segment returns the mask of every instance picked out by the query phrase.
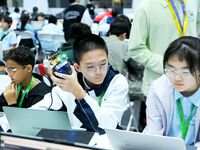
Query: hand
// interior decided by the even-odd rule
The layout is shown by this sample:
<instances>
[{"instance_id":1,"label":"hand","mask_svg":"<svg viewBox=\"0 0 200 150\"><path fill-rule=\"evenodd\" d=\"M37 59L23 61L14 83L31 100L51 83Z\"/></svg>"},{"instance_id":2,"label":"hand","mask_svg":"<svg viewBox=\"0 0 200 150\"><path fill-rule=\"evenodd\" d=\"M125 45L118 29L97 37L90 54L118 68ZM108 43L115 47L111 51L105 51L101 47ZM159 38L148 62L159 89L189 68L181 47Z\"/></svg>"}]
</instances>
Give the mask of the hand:
<instances>
[{"instance_id":1,"label":"hand","mask_svg":"<svg viewBox=\"0 0 200 150\"><path fill-rule=\"evenodd\" d=\"M77 78L77 74L74 68L74 67L71 66L72 72L72 74L70 75L60 73L56 72L55 73L56 76L61 77L59 78L55 77L52 73L51 77L52 81L57 85L63 90L71 93L75 96L77 100L80 100L84 98L85 94L85 92L79 83ZM63 79L60 79L61 78Z\"/></svg>"},{"instance_id":2,"label":"hand","mask_svg":"<svg viewBox=\"0 0 200 150\"><path fill-rule=\"evenodd\" d=\"M10 105L18 103L17 102L17 96L18 98L17 91L17 85L13 83L12 83L5 89L4 94L4 96L9 106Z\"/></svg>"}]
</instances>

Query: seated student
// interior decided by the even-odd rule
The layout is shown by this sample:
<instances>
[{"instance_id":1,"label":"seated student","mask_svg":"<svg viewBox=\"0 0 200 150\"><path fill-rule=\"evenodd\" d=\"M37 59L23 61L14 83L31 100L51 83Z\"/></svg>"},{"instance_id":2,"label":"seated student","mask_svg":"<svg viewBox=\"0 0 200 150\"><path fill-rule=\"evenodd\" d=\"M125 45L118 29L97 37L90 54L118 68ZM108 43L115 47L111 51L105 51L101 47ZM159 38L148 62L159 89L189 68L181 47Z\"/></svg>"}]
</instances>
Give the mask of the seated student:
<instances>
[{"instance_id":1,"label":"seated student","mask_svg":"<svg viewBox=\"0 0 200 150\"><path fill-rule=\"evenodd\" d=\"M86 130L102 133L104 132L103 128L115 129L120 126L117 125L121 120L123 114L127 107L127 102L128 84L124 76L114 71L108 64L108 53L106 45L103 39L98 36L93 34L89 34L84 36L75 42L73 48L75 63L72 68L72 75L68 75L54 72L56 76L63 78L63 79L58 78L52 75L52 80L57 86L52 90L52 94L47 94L43 100L32 106L33 109L50 109L59 110L63 105L66 105L68 113L71 123L73 127L82 127L88 129Z\"/></svg>"},{"instance_id":2,"label":"seated student","mask_svg":"<svg viewBox=\"0 0 200 150\"><path fill-rule=\"evenodd\" d=\"M146 103L147 107L146 111L147 115L147 125L144 131L151 134L156 134L175 137L179 137L184 139L186 144L193 144L200 140L196 138L197 132L199 128L199 124L200 114L199 115L200 96L200 39L193 37L182 37L172 42L167 49L164 55L163 65L165 74L153 82L150 89L147 99Z\"/></svg>"},{"instance_id":3,"label":"seated student","mask_svg":"<svg viewBox=\"0 0 200 150\"><path fill-rule=\"evenodd\" d=\"M17 44L17 40L15 32L10 28L12 23L12 18L7 16L3 16L1 20L1 26L0 35L1 47L0 49L7 50L9 50L15 48L16 44Z\"/></svg>"},{"instance_id":4,"label":"seated student","mask_svg":"<svg viewBox=\"0 0 200 150\"><path fill-rule=\"evenodd\" d=\"M18 48L11 50L5 55L4 60L6 63L6 70L12 81L10 85L8 86L0 97L0 111L2 111L2 106L8 106L6 105L17 107L27 108L38 102L42 99L43 99L44 95L50 92L50 87L49 87L42 81L41 81L35 76L32 73L35 61L35 57L32 51L29 49L25 47L18 47Z\"/></svg>"},{"instance_id":5,"label":"seated student","mask_svg":"<svg viewBox=\"0 0 200 150\"><path fill-rule=\"evenodd\" d=\"M57 18L55 16L51 15L50 14L48 21L49 23L47 25L43 26L42 30L40 31L41 33L52 34L60 34L64 36L64 32L62 30L58 25L57 27ZM61 44L60 42L49 41L41 40L40 38L41 45L43 49L47 52L52 51L56 52Z\"/></svg>"}]
</instances>

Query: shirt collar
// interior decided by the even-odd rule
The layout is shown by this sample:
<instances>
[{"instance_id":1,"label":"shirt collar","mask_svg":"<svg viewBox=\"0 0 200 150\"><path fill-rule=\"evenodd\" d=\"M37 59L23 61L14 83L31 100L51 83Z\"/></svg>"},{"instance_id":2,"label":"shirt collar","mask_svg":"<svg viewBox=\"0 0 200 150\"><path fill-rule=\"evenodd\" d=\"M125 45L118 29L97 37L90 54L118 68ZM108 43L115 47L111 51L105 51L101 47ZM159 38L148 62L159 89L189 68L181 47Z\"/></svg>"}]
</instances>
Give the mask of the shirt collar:
<instances>
[{"instance_id":1,"label":"shirt collar","mask_svg":"<svg viewBox=\"0 0 200 150\"><path fill-rule=\"evenodd\" d=\"M198 88L198 90L192 95L186 98L190 101L192 102L190 103L193 103L197 108L200 104L200 88ZM181 99L184 97L180 92L175 89L174 92L175 101L176 101L180 98Z\"/></svg>"},{"instance_id":2,"label":"shirt collar","mask_svg":"<svg viewBox=\"0 0 200 150\"><path fill-rule=\"evenodd\" d=\"M90 89L90 88L83 79L83 75L80 73L76 74L78 75L78 80L81 85L84 89L84 90L89 91L94 90L96 96L99 96L101 93L106 91L111 81L114 77L114 76L118 74L119 72L116 71L110 66L108 70L107 74L102 84L92 89Z\"/></svg>"}]
</instances>

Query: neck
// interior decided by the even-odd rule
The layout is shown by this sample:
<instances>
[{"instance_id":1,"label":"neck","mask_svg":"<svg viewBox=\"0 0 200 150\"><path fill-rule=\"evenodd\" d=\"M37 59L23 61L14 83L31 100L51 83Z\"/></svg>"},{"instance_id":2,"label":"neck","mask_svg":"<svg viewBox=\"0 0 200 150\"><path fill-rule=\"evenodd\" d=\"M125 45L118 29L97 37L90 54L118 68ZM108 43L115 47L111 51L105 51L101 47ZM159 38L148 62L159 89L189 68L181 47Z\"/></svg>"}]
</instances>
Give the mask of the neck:
<instances>
[{"instance_id":1,"label":"neck","mask_svg":"<svg viewBox=\"0 0 200 150\"><path fill-rule=\"evenodd\" d=\"M25 79L27 80L25 80L21 83L22 85L22 89L26 89L27 87L30 83L32 78L32 74L30 75Z\"/></svg>"},{"instance_id":2,"label":"neck","mask_svg":"<svg viewBox=\"0 0 200 150\"><path fill-rule=\"evenodd\" d=\"M92 89L99 86L101 85L94 84L90 82L86 79L84 78L85 81L88 86Z\"/></svg>"},{"instance_id":3,"label":"neck","mask_svg":"<svg viewBox=\"0 0 200 150\"><path fill-rule=\"evenodd\" d=\"M181 92L182 95L186 97L188 97L194 94L199 88L199 86L194 90Z\"/></svg>"}]
</instances>

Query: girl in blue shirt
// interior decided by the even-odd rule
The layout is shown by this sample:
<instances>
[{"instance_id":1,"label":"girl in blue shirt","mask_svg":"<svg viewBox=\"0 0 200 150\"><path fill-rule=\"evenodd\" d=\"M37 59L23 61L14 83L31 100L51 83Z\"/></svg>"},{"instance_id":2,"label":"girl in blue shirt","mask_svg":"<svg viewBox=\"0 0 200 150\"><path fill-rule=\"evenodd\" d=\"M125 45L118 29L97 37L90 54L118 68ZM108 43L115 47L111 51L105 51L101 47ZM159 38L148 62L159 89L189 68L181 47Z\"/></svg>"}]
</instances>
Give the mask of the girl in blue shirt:
<instances>
[{"instance_id":1,"label":"girl in blue shirt","mask_svg":"<svg viewBox=\"0 0 200 150\"><path fill-rule=\"evenodd\" d=\"M147 99L146 103L147 107L146 114L147 112L147 125L144 131L151 134L156 134L168 136L179 137L185 140L185 143L190 145L195 143L199 140L197 137L197 133L199 128L200 108L200 87L199 89L200 81L200 39L193 37L182 37L172 42L167 49L164 55L163 65L165 74L153 82L150 89Z\"/></svg>"}]
</instances>

